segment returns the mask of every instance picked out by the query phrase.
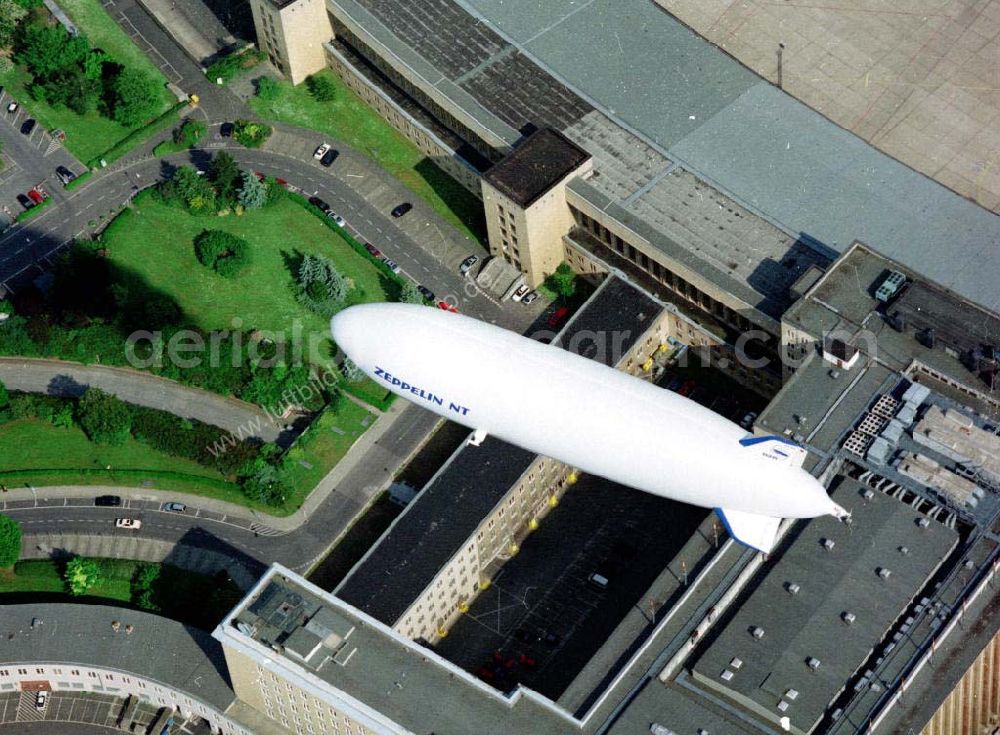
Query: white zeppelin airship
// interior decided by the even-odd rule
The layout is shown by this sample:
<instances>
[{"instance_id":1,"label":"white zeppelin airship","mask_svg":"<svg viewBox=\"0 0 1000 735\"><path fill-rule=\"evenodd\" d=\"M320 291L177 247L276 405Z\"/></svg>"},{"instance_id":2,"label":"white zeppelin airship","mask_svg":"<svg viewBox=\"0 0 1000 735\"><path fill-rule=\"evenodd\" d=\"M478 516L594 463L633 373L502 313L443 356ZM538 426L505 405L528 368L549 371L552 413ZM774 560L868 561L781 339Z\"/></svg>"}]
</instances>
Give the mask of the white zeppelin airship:
<instances>
[{"instance_id":1,"label":"white zeppelin airship","mask_svg":"<svg viewBox=\"0 0 1000 735\"><path fill-rule=\"evenodd\" d=\"M417 305L384 303L353 306L332 317L332 339L367 375L393 392L437 414L475 430L469 443L479 444L488 434L585 471L658 496L715 509L734 538L766 553L772 549L781 519L832 515L845 519L849 513L829 498L821 484L800 467L807 451L781 436L753 437L735 424L687 398L568 351L462 315Z\"/></svg>"}]
</instances>

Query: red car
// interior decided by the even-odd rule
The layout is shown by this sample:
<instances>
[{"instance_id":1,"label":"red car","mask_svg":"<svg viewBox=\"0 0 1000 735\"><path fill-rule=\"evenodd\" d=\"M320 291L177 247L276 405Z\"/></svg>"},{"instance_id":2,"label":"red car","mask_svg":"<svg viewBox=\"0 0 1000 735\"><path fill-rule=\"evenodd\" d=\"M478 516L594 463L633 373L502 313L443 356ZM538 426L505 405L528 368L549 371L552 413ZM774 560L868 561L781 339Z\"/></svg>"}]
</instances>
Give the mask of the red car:
<instances>
[{"instance_id":1,"label":"red car","mask_svg":"<svg viewBox=\"0 0 1000 735\"><path fill-rule=\"evenodd\" d=\"M687 380L681 387L678 391L679 395L683 396L687 396L693 391L696 386L696 381L692 380Z\"/></svg>"},{"instance_id":2,"label":"red car","mask_svg":"<svg viewBox=\"0 0 1000 735\"><path fill-rule=\"evenodd\" d=\"M560 307L548 318L548 326L553 327L557 327L565 318L569 312L568 307Z\"/></svg>"},{"instance_id":3,"label":"red car","mask_svg":"<svg viewBox=\"0 0 1000 735\"><path fill-rule=\"evenodd\" d=\"M437 305L440 309L452 312L453 313L458 313L456 306L446 301L439 301Z\"/></svg>"},{"instance_id":4,"label":"red car","mask_svg":"<svg viewBox=\"0 0 1000 735\"><path fill-rule=\"evenodd\" d=\"M37 205L42 203L45 198L41 192L37 188L33 188L27 192L28 197Z\"/></svg>"}]
</instances>

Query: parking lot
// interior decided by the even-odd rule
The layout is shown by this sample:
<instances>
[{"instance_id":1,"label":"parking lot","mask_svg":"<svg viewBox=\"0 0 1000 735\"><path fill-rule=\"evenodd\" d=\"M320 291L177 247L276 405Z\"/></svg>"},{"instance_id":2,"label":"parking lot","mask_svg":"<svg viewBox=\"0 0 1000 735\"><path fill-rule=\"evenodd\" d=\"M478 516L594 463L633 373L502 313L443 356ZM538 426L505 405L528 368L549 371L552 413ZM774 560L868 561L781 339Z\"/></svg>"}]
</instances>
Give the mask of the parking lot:
<instances>
[{"instance_id":1,"label":"parking lot","mask_svg":"<svg viewBox=\"0 0 1000 735\"><path fill-rule=\"evenodd\" d=\"M23 735L86 735L108 732L122 732L116 725L125 705L125 698L109 695L80 692L50 692L47 705L42 712L35 707L35 692L11 692L0 694L0 735ZM148 703L143 702L138 705L133 721L135 725L133 732L145 732L159 713L159 709ZM179 734L196 735L207 731L198 723L180 721L172 732Z\"/></svg>"},{"instance_id":2,"label":"parking lot","mask_svg":"<svg viewBox=\"0 0 1000 735\"><path fill-rule=\"evenodd\" d=\"M0 139L3 145L3 167L0 171L0 210L10 221L25 208L18 201L18 195L24 195L35 186L41 186L50 196L62 191L63 185L56 174L56 167L64 166L77 175L83 172L84 166L71 155L40 123L36 123L30 133L21 133L22 129L32 116L21 100L15 100L5 88L0 94ZM8 113L8 106L12 103L17 103L17 110ZM26 102L30 108L30 99Z\"/></svg>"}]
</instances>

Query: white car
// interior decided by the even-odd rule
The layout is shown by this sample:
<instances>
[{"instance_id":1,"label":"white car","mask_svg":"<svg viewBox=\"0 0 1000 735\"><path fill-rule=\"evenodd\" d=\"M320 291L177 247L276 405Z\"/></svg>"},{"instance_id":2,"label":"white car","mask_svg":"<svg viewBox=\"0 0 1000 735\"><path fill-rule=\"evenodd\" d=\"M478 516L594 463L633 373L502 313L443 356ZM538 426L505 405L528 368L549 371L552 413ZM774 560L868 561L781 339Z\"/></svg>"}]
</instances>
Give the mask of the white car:
<instances>
[{"instance_id":1,"label":"white car","mask_svg":"<svg viewBox=\"0 0 1000 735\"><path fill-rule=\"evenodd\" d=\"M13 101L8 104L7 108L7 112L9 113L13 113L17 111L18 107L18 103Z\"/></svg>"},{"instance_id":2,"label":"white car","mask_svg":"<svg viewBox=\"0 0 1000 735\"><path fill-rule=\"evenodd\" d=\"M384 262L387 267L395 274L400 274L401 270L400 266L394 261L390 259L385 259Z\"/></svg>"},{"instance_id":3,"label":"white car","mask_svg":"<svg viewBox=\"0 0 1000 735\"><path fill-rule=\"evenodd\" d=\"M315 149L314 154L314 159L320 160L330 149L330 145L326 143L323 143Z\"/></svg>"},{"instance_id":4,"label":"white car","mask_svg":"<svg viewBox=\"0 0 1000 735\"><path fill-rule=\"evenodd\" d=\"M141 520L128 518L117 518L115 524L116 528L119 528L131 530L138 530L141 528L142 524Z\"/></svg>"},{"instance_id":5,"label":"white car","mask_svg":"<svg viewBox=\"0 0 1000 735\"><path fill-rule=\"evenodd\" d=\"M342 228L346 226L346 222L343 217L335 213L331 212L327 215L334 221L336 225Z\"/></svg>"},{"instance_id":6,"label":"white car","mask_svg":"<svg viewBox=\"0 0 1000 735\"><path fill-rule=\"evenodd\" d=\"M511 298L515 302L520 302L524 296L528 293L529 289L528 285L522 284L513 294Z\"/></svg>"},{"instance_id":7,"label":"white car","mask_svg":"<svg viewBox=\"0 0 1000 735\"><path fill-rule=\"evenodd\" d=\"M36 700L35 705L37 711L43 711L47 705L49 691L41 690L36 693Z\"/></svg>"}]
</instances>

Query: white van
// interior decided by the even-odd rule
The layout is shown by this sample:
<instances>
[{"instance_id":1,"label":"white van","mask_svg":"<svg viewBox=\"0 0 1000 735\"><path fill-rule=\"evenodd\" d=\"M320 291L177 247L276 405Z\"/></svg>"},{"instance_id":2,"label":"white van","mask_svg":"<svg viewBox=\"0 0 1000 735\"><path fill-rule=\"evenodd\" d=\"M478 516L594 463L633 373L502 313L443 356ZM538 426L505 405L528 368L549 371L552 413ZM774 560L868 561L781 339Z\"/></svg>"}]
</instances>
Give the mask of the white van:
<instances>
[{"instance_id":1,"label":"white van","mask_svg":"<svg viewBox=\"0 0 1000 735\"><path fill-rule=\"evenodd\" d=\"M605 591L609 584L609 580L604 576L595 572L588 577L588 583L595 588L601 591Z\"/></svg>"}]
</instances>

